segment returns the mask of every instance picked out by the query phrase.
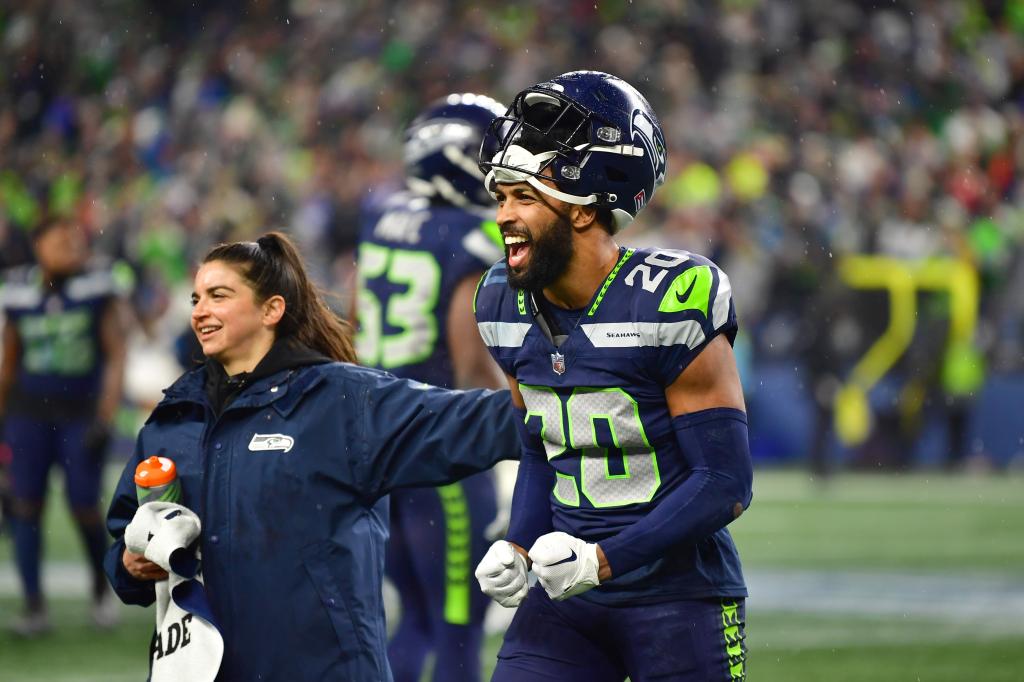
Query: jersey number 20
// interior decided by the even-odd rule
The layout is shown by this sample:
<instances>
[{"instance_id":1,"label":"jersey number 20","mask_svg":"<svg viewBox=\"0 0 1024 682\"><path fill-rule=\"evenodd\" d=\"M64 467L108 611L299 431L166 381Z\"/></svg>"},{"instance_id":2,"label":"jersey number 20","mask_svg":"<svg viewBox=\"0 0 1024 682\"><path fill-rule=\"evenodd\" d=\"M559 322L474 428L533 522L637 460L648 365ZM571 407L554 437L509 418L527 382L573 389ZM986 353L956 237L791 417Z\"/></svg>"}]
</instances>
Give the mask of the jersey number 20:
<instances>
[{"instance_id":1,"label":"jersey number 20","mask_svg":"<svg viewBox=\"0 0 1024 682\"><path fill-rule=\"evenodd\" d=\"M564 405L561 397L550 387L519 385L527 410L527 420L532 416L540 417L542 425L541 434L549 461L564 454L568 448L579 451L579 474L557 472L554 496L565 506L579 506L580 491L595 508L605 508L650 502L660 485L660 476L655 451L648 441L639 416L638 403L621 388L575 388ZM603 420L610 435L610 448L600 442L596 425ZM612 457L621 457L621 473L610 473Z\"/></svg>"}]
</instances>

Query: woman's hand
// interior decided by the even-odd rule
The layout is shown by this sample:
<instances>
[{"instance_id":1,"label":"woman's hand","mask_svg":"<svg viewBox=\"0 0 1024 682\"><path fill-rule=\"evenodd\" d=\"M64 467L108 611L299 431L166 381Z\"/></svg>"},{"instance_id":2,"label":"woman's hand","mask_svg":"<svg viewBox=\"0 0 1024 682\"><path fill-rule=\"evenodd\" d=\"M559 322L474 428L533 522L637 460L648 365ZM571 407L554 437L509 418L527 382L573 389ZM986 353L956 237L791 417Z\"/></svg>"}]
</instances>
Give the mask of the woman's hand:
<instances>
[{"instance_id":1,"label":"woman's hand","mask_svg":"<svg viewBox=\"0 0 1024 682\"><path fill-rule=\"evenodd\" d=\"M151 580L156 581L163 580L168 578L168 573L157 564L147 559L141 554L137 554L125 549L122 558L122 562L125 568L131 576L139 580Z\"/></svg>"}]
</instances>

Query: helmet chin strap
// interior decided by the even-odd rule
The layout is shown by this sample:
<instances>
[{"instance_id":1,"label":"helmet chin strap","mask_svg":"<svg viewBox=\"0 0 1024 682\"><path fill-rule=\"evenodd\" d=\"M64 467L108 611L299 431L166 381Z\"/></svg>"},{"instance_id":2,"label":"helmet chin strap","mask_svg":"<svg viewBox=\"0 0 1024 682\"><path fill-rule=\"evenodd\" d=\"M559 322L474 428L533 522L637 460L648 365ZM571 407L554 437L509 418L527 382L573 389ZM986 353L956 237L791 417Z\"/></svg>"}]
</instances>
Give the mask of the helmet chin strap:
<instances>
[{"instance_id":1,"label":"helmet chin strap","mask_svg":"<svg viewBox=\"0 0 1024 682\"><path fill-rule=\"evenodd\" d=\"M572 204L579 205L589 205L597 203L599 199L597 195L593 194L583 197L566 193L543 183L535 176L530 175L525 178L525 181L539 191L561 201Z\"/></svg>"}]
</instances>

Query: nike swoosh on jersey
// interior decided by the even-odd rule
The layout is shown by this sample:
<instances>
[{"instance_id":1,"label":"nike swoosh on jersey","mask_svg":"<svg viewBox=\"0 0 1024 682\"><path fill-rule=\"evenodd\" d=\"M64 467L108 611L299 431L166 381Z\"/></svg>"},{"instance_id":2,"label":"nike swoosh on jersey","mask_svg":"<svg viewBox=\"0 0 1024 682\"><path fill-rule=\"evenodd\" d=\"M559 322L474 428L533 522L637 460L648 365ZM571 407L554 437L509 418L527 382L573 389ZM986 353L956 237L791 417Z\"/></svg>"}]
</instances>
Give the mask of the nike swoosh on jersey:
<instances>
[{"instance_id":1,"label":"nike swoosh on jersey","mask_svg":"<svg viewBox=\"0 0 1024 682\"><path fill-rule=\"evenodd\" d=\"M563 559L548 565L551 566L555 566L574 561L577 559L577 555L574 550L570 550L571 554L567 557Z\"/></svg>"},{"instance_id":2,"label":"nike swoosh on jersey","mask_svg":"<svg viewBox=\"0 0 1024 682\"><path fill-rule=\"evenodd\" d=\"M685 305L685 304L692 292L697 281L697 277L693 277L688 287L685 292L681 295L677 290L675 293L677 299L680 304Z\"/></svg>"}]
</instances>

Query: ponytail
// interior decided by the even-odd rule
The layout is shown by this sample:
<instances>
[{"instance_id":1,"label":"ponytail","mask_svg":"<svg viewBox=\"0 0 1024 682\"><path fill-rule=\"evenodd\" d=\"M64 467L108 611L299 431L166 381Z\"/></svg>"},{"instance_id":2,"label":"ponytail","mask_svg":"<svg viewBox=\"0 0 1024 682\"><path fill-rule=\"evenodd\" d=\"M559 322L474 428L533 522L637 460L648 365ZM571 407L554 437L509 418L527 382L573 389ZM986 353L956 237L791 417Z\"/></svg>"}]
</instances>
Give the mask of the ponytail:
<instances>
[{"instance_id":1,"label":"ponytail","mask_svg":"<svg viewBox=\"0 0 1024 682\"><path fill-rule=\"evenodd\" d=\"M331 310L324 301L324 295L309 279L299 252L289 238L281 232L273 231L261 237L255 242L237 242L215 246L203 259L203 263L218 261L237 266L240 273L254 291L258 302L262 302L277 294L285 299L285 313L276 328L276 339L291 337L308 347L337 361L356 362L356 356L352 341L351 327Z\"/></svg>"}]
</instances>

